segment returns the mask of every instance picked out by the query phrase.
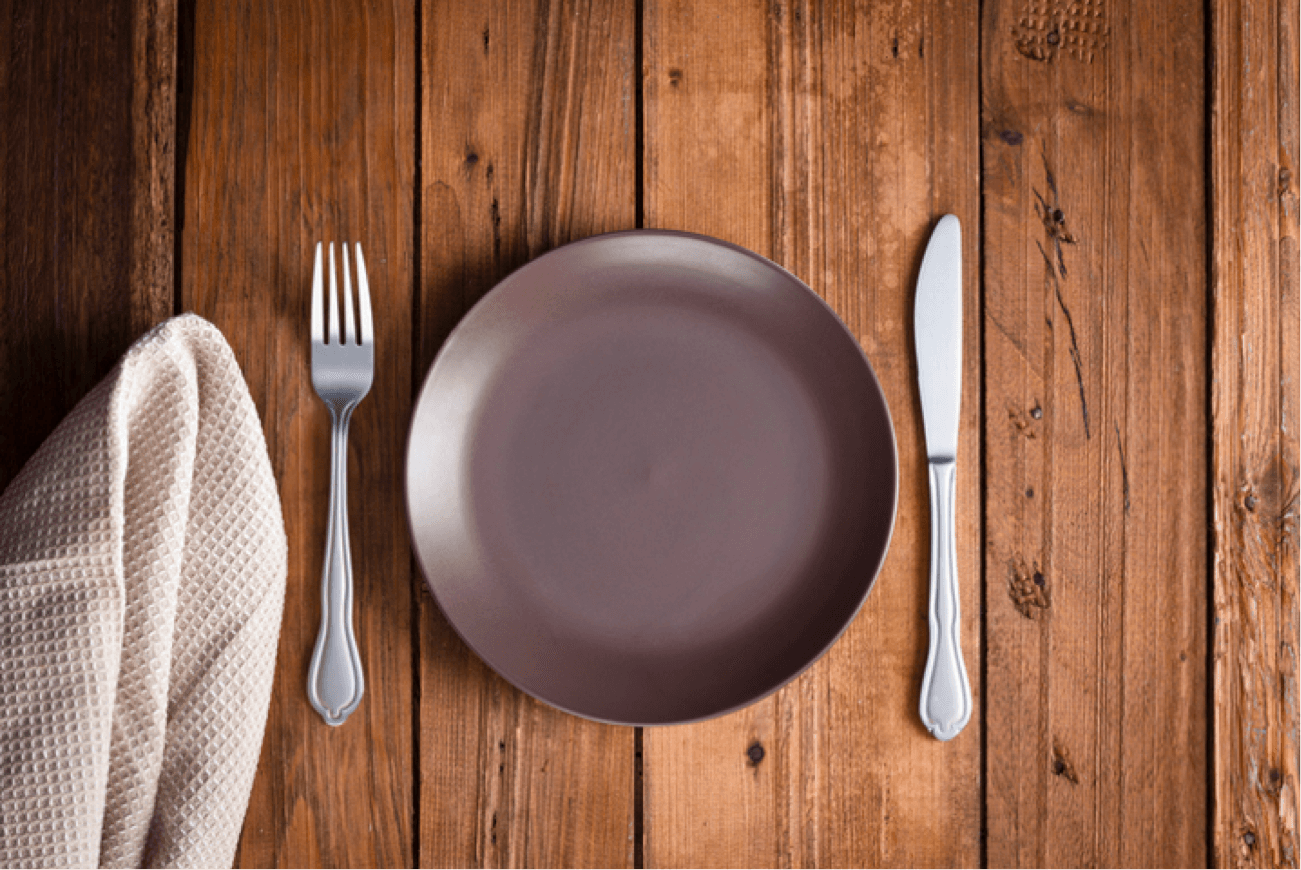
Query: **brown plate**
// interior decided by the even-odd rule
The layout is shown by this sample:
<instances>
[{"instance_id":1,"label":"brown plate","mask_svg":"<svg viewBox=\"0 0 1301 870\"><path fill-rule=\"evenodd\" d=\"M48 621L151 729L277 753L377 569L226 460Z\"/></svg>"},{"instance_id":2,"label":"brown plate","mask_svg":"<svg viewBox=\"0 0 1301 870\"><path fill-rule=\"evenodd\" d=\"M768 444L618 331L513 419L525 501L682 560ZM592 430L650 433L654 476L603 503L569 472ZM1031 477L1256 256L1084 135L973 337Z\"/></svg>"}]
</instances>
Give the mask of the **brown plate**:
<instances>
[{"instance_id":1,"label":"brown plate","mask_svg":"<svg viewBox=\"0 0 1301 870\"><path fill-rule=\"evenodd\" d=\"M800 280L759 255L710 238L677 232L637 231L590 238L547 253L506 278L464 317L440 352L421 390L409 434L406 486L413 545L431 591L451 624L484 660L517 687L556 707L591 718L626 724L666 724L706 718L751 703L791 680L820 656L850 623L872 585L888 547L896 509L897 457L887 402L859 345L827 305Z\"/></svg>"}]
</instances>

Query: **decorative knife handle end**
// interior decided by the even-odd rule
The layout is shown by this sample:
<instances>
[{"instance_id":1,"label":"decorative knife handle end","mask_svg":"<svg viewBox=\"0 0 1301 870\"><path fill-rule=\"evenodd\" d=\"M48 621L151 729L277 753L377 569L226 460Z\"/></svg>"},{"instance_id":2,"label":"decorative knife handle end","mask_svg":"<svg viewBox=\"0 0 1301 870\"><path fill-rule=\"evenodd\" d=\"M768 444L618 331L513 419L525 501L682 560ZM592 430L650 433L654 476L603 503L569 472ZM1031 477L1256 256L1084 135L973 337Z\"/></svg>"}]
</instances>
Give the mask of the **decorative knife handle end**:
<instances>
[{"instance_id":1,"label":"decorative knife handle end","mask_svg":"<svg viewBox=\"0 0 1301 870\"><path fill-rule=\"evenodd\" d=\"M961 623L955 540L955 496L956 464L953 459L930 462L930 484L932 532L929 617L930 645L922 688L919 710L922 721L934 737L942 741L951 740L965 727L972 713L972 697L961 651Z\"/></svg>"}]
</instances>

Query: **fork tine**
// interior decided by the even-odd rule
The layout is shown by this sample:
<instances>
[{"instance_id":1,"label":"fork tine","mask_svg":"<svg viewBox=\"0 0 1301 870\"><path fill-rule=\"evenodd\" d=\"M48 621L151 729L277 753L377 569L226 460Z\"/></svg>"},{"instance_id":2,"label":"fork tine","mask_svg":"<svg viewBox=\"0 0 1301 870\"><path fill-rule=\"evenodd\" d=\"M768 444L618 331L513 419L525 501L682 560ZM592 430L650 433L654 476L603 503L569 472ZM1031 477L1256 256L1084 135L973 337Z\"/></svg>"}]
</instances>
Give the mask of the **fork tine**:
<instances>
[{"instance_id":1,"label":"fork tine","mask_svg":"<svg viewBox=\"0 0 1301 870\"><path fill-rule=\"evenodd\" d=\"M367 278L361 244L357 242L355 248L356 254L359 300L358 298L360 321L360 343L364 346L370 346L374 341L372 311Z\"/></svg>"},{"instance_id":2,"label":"fork tine","mask_svg":"<svg viewBox=\"0 0 1301 870\"><path fill-rule=\"evenodd\" d=\"M334 251L334 245L332 241L329 246L329 288L327 344L333 344L338 345L342 343L339 334L338 299L339 294Z\"/></svg>"},{"instance_id":3,"label":"fork tine","mask_svg":"<svg viewBox=\"0 0 1301 870\"><path fill-rule=\"evenodd\" d=\"M319 241L316 246L313 271L311 305L311 341L321 344L324 340L323 290L322 261L322 245Z\"/></svg>"},{"instance_id":4,"label":"fork tine","mask_svg":"<svg viewBox=\"0 0 1301 870\"><path fill-rule=\"evenodd\" d=\"M355 326L351 274L349 263L347 243L341 244L343 280L344 322L343 344L350 344L359 343Z\"/></svg>"}]
</instances>

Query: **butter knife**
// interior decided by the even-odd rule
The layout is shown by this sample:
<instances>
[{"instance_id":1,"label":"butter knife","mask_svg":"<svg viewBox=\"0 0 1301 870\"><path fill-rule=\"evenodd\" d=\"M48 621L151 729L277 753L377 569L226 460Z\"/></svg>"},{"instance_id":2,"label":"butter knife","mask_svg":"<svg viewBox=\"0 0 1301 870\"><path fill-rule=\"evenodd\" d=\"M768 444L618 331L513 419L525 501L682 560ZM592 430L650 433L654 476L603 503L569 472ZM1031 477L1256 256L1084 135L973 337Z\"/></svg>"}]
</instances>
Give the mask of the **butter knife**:
<instances>
[{"instance_id":1,"label":"butter knife","mask_svg":"<svg viewBox=\"0 0 1301 870\"><path fill-rule=\"evenodd\" d=\"M954 738L968 722L972 709L972 697L961 651L960 599L956 561L955 530L956 465L957 461L962 372L962 266L960 222L955 215L946 215L937 222L924 255L916 289L914 322L919 384L929 468L931 535L929 614L930 644L918 709L923 723L934 737L945 742Z\"/></svg>"}]
</instances>

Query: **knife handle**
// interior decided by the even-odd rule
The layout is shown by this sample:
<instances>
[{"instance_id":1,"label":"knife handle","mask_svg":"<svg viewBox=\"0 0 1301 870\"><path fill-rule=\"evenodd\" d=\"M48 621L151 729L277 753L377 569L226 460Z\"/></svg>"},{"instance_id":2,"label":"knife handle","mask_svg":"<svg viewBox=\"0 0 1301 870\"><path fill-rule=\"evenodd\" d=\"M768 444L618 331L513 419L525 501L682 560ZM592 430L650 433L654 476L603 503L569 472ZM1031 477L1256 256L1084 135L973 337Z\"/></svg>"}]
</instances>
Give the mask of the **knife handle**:
<instances>
[{"instance_id":1,"label":"knife handle","mask_svg":"<svg viewBox=\"0 0 1301 870\"><path fill-rule=\"evenodd\" d=\"M961 633L960 600L956 564L955 523L956 462L952 459L930 461L929 468L931 511L931 545L929 619L930 645L922 688L919 708L922 721L934 737L942 741L953 739L968 722L972 709L972 697L960 647Z\"/></svg>"}]
</instances>

